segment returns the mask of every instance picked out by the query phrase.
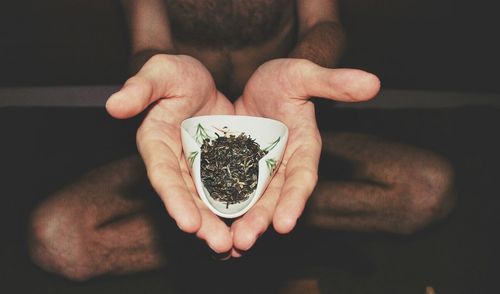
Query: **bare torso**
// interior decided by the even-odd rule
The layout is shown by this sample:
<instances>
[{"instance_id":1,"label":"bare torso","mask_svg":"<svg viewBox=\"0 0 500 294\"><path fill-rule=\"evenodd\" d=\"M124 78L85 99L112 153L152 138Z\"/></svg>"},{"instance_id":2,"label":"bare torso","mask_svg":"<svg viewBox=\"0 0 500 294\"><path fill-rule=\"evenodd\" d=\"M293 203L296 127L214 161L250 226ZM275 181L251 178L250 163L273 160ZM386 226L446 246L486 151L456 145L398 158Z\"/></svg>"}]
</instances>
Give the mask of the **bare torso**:
<instances>
[{"instance_id":1,"label":"bare torso","mask_svg":"<svg viewBox=\"0 0 500 294\"><path fill-rule=\"evenodd\" d=\"M290 51L295 40L296 31L295 10L295 0L257 0L249 1L227 0L208 0L204 1L190 0L166 0L171 27L176 47L180 53L190 55L201 61L211 72L219 88L228 95L234 98L240 94L247 80L259 65L268 60L286 56Z\"/></svg>"}]
</instances>

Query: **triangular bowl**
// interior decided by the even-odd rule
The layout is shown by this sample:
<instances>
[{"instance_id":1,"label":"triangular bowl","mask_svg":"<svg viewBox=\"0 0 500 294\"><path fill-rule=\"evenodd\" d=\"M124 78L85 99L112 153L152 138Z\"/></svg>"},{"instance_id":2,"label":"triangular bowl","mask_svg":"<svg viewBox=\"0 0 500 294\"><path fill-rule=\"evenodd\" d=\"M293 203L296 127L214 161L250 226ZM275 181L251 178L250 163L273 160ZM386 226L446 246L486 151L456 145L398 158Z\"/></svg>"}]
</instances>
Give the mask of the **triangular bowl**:
<instances>
[{"instance_id":1,"label":"triangular bowl","mask_svg":"<svg viewBox=\"0 0 500 294\"><path fill-rule=\"evenodd\" d=\"M195 186L200 197L210 210L220 217L227 218L235 218L240 216L247 212L257 201L261 197L268 185L272 177L278 168L284 153L288 137L288 129L282 122L266 118L249 116L227 115L212 115L208 116L199 116L190 118L183 121L181 125L181 134L184 154L192 176ZM258 181L255 190L245 201L227 206L226 203L213 199L203 184L201 177L201 146L204 139L215 139L217 135L222 136L229 134L238 135L242 133L248 135L252 138L259 144L261 149L266 150L267 154L259 161Z\"/></svg>"}]
</instances>

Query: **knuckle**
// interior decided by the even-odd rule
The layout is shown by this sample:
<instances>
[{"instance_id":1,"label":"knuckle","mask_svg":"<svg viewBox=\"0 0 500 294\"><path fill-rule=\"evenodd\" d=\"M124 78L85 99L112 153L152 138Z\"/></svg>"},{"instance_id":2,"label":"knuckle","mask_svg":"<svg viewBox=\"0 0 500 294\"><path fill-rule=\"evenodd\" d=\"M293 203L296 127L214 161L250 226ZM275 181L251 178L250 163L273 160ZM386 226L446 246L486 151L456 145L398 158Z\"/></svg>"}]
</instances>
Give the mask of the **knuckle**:
<instances>
[{"instance_id":1,"label":"knuckle","mask_svg":"<svg viewBox=\"0 0 500 294\"><path fill-rule=\"evenodd\" d=\"M307 71L311 69L311 67L314 63L309 60L305 59L294 59L294 61L292 65L297 69L295 70L306 71Z\"/></svg>"},{"instance_id":2,"label":"knuckle","mask_svg":"<svg viewBox=\"0 0 500 294\"><path fill-rule=\"evenodd\" d=\"M147 63L149 63L165 65L171 62L171 60L172 56L167 54L155 54L149 59Z\"/></svg>"},{"instance_id":3,"label":"knuckle","mask_svg":"<svg viewBox=\"0 0 500 294\"><path fill-rule=\"evenodd\" d=\"M152 65L151 69L156 75L160 77L166 75L172 76L172 75L181 73L185 66L185 65L189 65L193 66L197 64L194 62L202 63L189 56L185 55L177 55L161 54L157 54L150 59Z\"/></svg>"}]
</instances>

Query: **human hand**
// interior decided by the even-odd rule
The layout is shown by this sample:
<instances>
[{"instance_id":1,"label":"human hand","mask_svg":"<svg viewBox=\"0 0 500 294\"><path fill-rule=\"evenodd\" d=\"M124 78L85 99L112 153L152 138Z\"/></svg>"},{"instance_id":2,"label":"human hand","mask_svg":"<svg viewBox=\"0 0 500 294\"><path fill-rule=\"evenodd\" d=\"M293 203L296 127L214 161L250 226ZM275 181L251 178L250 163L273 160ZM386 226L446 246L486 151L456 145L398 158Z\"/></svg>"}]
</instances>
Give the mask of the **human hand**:
<instances>
[{"instance_id":1,"label":"human hand","mask_svg":"<svg viewBox=\"0 0 500 294\"><path fill-rule=\"evenodd\" d=\"M320 135L316 122L314 104L308 100L312 97L321 97L335 101L356 102L370 99L378 93L380 83L377 77L364 71L352 69L328 69L303 59L294 59L289 58L272 60L260 66L248 81L242 95L235 103L235 114L267 117L281 121L286 124L289 130L288 142L281 165L262 198L242 217L234 222L231 228L233 235L233 256L238 257L241 251L245 251L251 248L259 236L266 231L271 222L278 233L286 234L292 230L316 184L319 160L322 144Z\"/></svg>"},{"instance_id":2,"label":"human hand","mask_svg":"<svg viewBox=\"0 0 500 294\"><path fill-rule=\"evenodd\" d=\"M136 75L127 80L123 87L109 98L106 105L107 110L114 118L128 118L136 115L150 107L137 133L137 143L139 151L145 163L150 182L162 200L170 216L174 219L181 230L190 233L196 233L198 237L205 240L210 248L218 253L229 252L232 247L232 240L228 226L207 208L198 197L182 152L180 125L183 120L191 116L209 114L234 114L234 108L224 95L217 91L215 84L208 70L197 60L189 56L160 54L153 56Z\"/></svg>"}]
</instances>

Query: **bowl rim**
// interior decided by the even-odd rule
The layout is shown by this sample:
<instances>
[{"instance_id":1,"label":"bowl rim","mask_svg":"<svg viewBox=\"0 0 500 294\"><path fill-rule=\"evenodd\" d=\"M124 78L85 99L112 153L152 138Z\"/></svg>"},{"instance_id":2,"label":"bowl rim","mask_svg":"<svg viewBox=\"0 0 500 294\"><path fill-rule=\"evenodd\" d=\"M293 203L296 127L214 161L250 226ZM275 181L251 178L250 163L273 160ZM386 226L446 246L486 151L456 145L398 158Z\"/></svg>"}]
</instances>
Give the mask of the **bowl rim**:
<instances>
[{"instance_id":1,"label":"bowl rim","mask_svg":"<svg viewBox=\"0 0 500 294\"><path fill-rule=\"evenodd\" d=\"M220 118L243 119L249 121L254 121L258 120L273 124L283 129L284 134L286 134L286 138L288 138L289 130L287 126L282 122L278 120L264 117L257 116L243 115L206 115L194 116L186 119L182 121L181 126L182 132L188 132L184 125L191 121L195 121L201 119ZM209 209L210 210L217 215L224 218L236 218L244 214L257 202L260 197L254 197L246 207L238 211L230 213L223 212L218 210L210 204L208 199L204 199L208 196L204 193L200 194L198 184L203 185L200 178L200 184L194 177L192 173L192 168L190 168L190 174L196 187L197 193L200 198ZM265 187L263 193L266 190L269 183L267 183ZM287 141L288 140L284 141L286 150ZM196 161L200 160L199 156ZM281 152L285 153L285 149ZM275 175L271 174L271 178ZM205 188L202 185L201 189ZM260 163L263 159L258 162ZM284 156L282 154L280 157ZM184 147L183 150L184 153ZM281 159L280 162L281 165Z\"/></svg>"},{"instance_id":2,"label":"bowl rim","mask_svg":"<svg viewBox=\"0 0 500 294\"><path fill-rule=\"evenodd\" d=\"M233 115L218 114L214 115L207 115L193 116L189 118L185 119L181 122L181 127L183 127L184 123L186 123L191 120L209 118L214 117L218 117L223 118L221 117L236 118L240 118L250 120L263 120L268 121L272 123L278 123L288 131L288 127L282 121L270 118L258 116L244 115Z\"/></svg>"}]
</instances>

